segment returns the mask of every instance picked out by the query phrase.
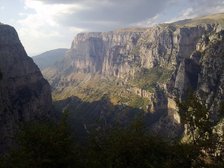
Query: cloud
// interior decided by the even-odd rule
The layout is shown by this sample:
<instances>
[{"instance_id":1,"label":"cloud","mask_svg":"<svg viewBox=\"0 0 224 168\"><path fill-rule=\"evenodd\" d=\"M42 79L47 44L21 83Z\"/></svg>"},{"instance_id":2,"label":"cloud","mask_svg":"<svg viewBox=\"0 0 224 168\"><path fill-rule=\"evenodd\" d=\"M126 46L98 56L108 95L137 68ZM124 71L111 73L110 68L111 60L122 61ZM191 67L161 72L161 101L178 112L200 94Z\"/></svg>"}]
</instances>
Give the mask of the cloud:
<instances>
[{"instance_id":1,"label":"cloud","mask_svg":"<svg viewBox=\"0 0 224 168\"><path fill-rule=\"evenodd\" d=\"M85 2L83 1L92 1L90 0L35 0L38 1L48 4L69 4L76 3L81 1Z\"/></svg>"},{"instance_id":2,"label":"cloud","mask_svg":"<svg viewBox=\"0 0 224 168\"><path fill-rule=\"evenodd\" d=\"M23 19L19 19L18 23L20 28L18 30L21 37L22 41L27 48L29 53L35 53L49 49L50 47L54 48L59 47L65 47L69 46L72 40L73 36L79 32L88 31L107 31L119 28L133 26L151 26L158 23L175 21L185 19L216 12L224 12L224 0L23 0L25 4L24 11L18 15Z\"/></svg>"},{"instance_id":3,"label":"cloud","mask_svg":"<svg viewBox=\"0 0 224 168\"><path fill-rule=\"evenodd\" d=\"M207 15L211 14L224 12L224 1L222 0L212 0L214 1L208 0L189 0L185 1L185 3L186 6L175 16L176 17L170 18L165 22L171 23L169 22L174 22L180 20L188 19L193 18L200 16ZM181 5L183 5L184 3Z\"/></svg>"},{"instance_id":4,"label":"cloud","mask_svg":"<svg viewBox=\"0 0 224 168\"><path fill-rule=\"evenodd\" d=\"M157 15L144 21L136 23L130 26L143 27L151 27L157 24L158 24L158 20L160 17L160 16L158 13Z\"/></svg>"},{"instance_id":5,"label":"cloud","mask_svg":"<svg viewBox=\"0 0 224 168\"><path fill-rule=\"evenodd\" d=\"M35 0L38 1L48 4L69 4L84 3L93 4L97 3L101 4L99 3L115 3L119 2L123 3L124 2L129 2L134 0ZM142 0L138 1L141 2L141 1Z\"/></svg>"},{"instance_id":6,"label":"cloud","mask_svg":"<svg viewBox=\"0 0 224 168\"><path fill-rule=\"evenodd\" d=\"M202 15L216 13L224 12L224 1L222 0L189 0L189 2L192 6L192 13L197 13L195 14L199 16Z\"/></svg>"},{"instance_id":7,"label":"cloud","mask_svg":"<svg viewBox=\"0 0 224 168\"><path fill-rule=\"evenodd\" d=\"M39 2L43 2L48 5L63 4L77 5L83 8L82 9L66 15L61 15L58 19L58 23L68 26L75 26L83 29L83 28L87 29L91 31L104 31L109 29L113 29L118 27L126 27L135 23L139 23L154 17L167 7L177 0L165 0L167 1L161 0L68 0L64 1L60 0L38 0Z\"/></svg>"},{"instance_id":8,"label":"cloud","mask_svg":"<svg viewBox=\"0 0 224 168\"><path fill-rule=\"evenodd\" d=\"M132 25L147 26L156 20L157 16L164 8L175 0L100 0L23 0L25 5L24 11L18 14L23 18L18 20L19 29L18 30L21 40L26 48L28 53L31 55L53 48L60 47L68 47L70 44L74 35L80 32L87 31L107 31Z\"/></svg>"},{"instance_id":9,"label":"cloud","mask_svg":"<svg viewBox=\"0 0 224 168\"><path fill-rule=\"evenodd\" d=\"M5 6L0 6L0 10L3 11L1 10L5 10Z\"/></svg>"},{"instance_id":10,"label":"cloud","mask_svg":"<svg viewBox=\"0 0 224 168\"><path fill-rule=\"evenodd\" d=\"M90 31L105 31L114 29L118 27L126 27L134 25L139 26L151 26L158 23L161 23L161 21L169 22L174 21L191 18L212 13L224 12L224 0L36 0L42 2L49 5L62 4L79 5L83 9L76 11L74 11L69 14L63 15L57 18L57 23L67 26L73 26ZM171 11L176 8L180 8L180 10L175 12ZM167 14L171 16L169 18L165 16ZM166 11L166 14L163 12Z\"/></svg>"},{"instance_id":11,"label":"cloud","mask_svg":"<svg viewBox=\"0 0 224 168\"><path fill-rule=\"evenodd\" d=\"M56 19L58 17L69 14L75 10L79 10L80 6L76 5L60 4L56 4L52 5L48 4L44 4L39 1L28 0L23 1L25 4L24 9L26 10L18 14L24 18L18 20L17 23L19 26L18 31L22 41L27 50L30 55L33 55L43 51L49 50L49 48L64 47L69 47L69 43L71 42L70 36L83 30L75 27L69 29L59 24Z\"/></svg>"},{"instance_id":12,"label":"cloud","mask_svg":"<svg viewBox=\"0 0 224 168\"><path fill-rule=\"evenodd\" d=\"M169 20L166 21L166 23L170 23L181 20L193 18L198 16L197 12L196 14L193 8L192 7L188 7L190 8L187 8L181 11L178 15L174 17Z\"/></svg>"}]
</instances>

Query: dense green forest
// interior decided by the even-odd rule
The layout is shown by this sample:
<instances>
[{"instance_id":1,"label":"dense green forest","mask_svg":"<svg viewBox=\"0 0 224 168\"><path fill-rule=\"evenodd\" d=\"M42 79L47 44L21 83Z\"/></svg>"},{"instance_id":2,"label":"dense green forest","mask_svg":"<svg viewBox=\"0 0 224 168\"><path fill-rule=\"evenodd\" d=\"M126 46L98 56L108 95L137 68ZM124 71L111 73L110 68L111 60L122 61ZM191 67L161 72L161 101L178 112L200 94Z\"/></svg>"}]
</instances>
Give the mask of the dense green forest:
<instances>
[{"instance_id":1,"label":"dense green forest","mask_svg":"<svg viewBox=\"0 0 224 168\"><path fill-rule=\"evenodd\" d=\"M190 131L188 135L192 138L187 142L180 141L182 138L169 141L163 139L158 136L150 134L145 127L141 119L134 120L132 124L124 128L119 126L91 131L88 134L85 138L73 134L68 123L68 113L65 113L59 122L45 121L31 122L22 125L20 130L17 135L17 148L15 148L5 155L1 157L0 163L0 168L76 168L150 168L166 168L181 167L186 168L215 167L220 168L224 167L223 148L222 140L216 134L212 132L212 122L208 117L206 108L194 95L186 101L179 104L182 123L187 124Z\"/></svg>"}]
</instances>

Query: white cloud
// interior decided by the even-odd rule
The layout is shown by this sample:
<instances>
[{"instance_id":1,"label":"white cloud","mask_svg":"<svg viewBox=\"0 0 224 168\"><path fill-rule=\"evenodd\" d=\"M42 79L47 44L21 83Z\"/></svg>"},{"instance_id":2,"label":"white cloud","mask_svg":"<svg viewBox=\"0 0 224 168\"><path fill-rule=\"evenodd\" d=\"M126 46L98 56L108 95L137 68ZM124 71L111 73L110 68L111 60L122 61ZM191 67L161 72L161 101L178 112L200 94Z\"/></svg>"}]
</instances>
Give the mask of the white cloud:
<instances>
[{"instance_id":1,"label":"white cloud","mask_svg":"<svg viewBox=\"0 0 224 168\"><path fill-rule=\"evenodd\" d=\"M185 9L180 12L180 14L173 18L167 21L166 22L166 23L170 23L181 20L193 18L197 16L198 16L196 12L195 12L193 8L190 7L190 8Z\"/></svg>"},{"instance_id":2,"label":"white cloud","mask_svg":"<svg viewBox=\"0 0 224 168\"><path fill-rule=\"evenodd\" d=\"M69 33L74 34L70 31L81 31L81 29L69 29L61 25L56 21L57 17L60 17L61 15L73 13L75 9L78 10L82 7L77 5L59 4L45 4L41 2L34 0L24 0L25 6L24 8L25 12L19 14L24 18L19 20L17 22L18 26L18 30L21 40L25 47L29 55L31 55L57 47L69 47L64 45L69 43L62 40L65 40L65 34Z\"/></svg>"},{"instance_id":3,"label":"white cloud","mask_svg":"<svg viewBox=\"0 0 224 168\"><path fill-rule=\"evenodd\" d=\"M198 5L201 3L199 1L193 0L192 0L193 4L188 8L184 9L180 12L180 14L175 17L174 17L167 21L165 22L169 23L181 20L194 18L200 16L208 15L211 14L220 13L224 12L224 2L216 3L213 1L209 1L212 3L206 3L206 0L201 0L203 1L202 5Z\"/></svg>"},{"instance_id":4,"label":"white cloud","mask_svg":"<svg viewBox=\"0 0 224 168\"><path fill-rule=\"evenodd\" d=\"M5 10L5 6L0 6L0 10L2 11Z\"/></svg>"},{"instance_id":5,"label":"white cloud","mask_svg":"<svg viewBox=\"0 0 224 168\"><path fill-rule=\"evenodd\" d=\"M224 1L222 0L189 0L190 3L192 7L193 12L192 10L192 12L196 13L197 16L209 14L224 12Z\"/></svg>"},{"instance_id":6,"label":"white cloud","mask_svg":"<svg viewBox=\"0 0 224 168\"><path fill-rule=\"evenodd\" d=\"M167 22L171 22L179 20L186 19L210 13L224 12L224 0L154 0L19 0L24 2L24 10L20 12L18 21L16 27L19 33L21 40L30 55L58 47L69 47L74 35L80 32L87 31L106 31L129 26L141 26L148 27L165 21Z\"/></svg>"},{"instance_id":7,"label":"white cloud","mask_svg":"<svg viewBox=\"0 0 224 168\"><path fill-rule=\"evenodd\" d=\"M161 0L141 0L140 2L135 0L122 0L124 1L116 0L112 1L108 0L101 1L97 0L80 0L76 1L72 0L67 0L66 2L73 2L71 3L44 3L49 0L23 0L24 4L24 10L18 15L23 19L17 20L17 29L22 42L27 50L28 54L33 55L37 53L58 47L67 47L70 45L72 36L78 33L86 30L93 31L106 31L121 27L127 26L131 24L148 18L149 17L153 17L153 18L144 22L150 26L156 19L155 15L166 6L166 2L162 6L158 3L163 1ZM133 14L137 9L139 11L133 15ZM169 0L167 2L171 2L174 0ZM57 2L65 2L61 0ZM150 9L147 9L149 5Z\"/></svg>"},{"instance_id":8,"label":"white cloud","mask_svg":"<svg viewBox=\"0 0 224 168\"><path fill-rule=\"evenodd\" d=\"M158 20L160 16L158 13L157 15L156 15L153 17L144 21L136 23L137 24L133 24L130 26L136 26L139 27L137 26L142 27L151 27L157 24L158 24Z\"/></svg>"}]
</instances>

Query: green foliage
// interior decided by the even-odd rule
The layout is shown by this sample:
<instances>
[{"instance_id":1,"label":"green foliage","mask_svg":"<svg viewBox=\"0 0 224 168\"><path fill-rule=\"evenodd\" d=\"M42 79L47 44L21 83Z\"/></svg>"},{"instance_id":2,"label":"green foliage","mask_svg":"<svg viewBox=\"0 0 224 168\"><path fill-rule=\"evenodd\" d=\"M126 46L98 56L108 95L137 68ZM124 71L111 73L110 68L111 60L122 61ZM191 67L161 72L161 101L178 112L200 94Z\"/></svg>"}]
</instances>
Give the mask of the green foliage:
<instances>
[{"instance_id":1,"label":"green foliage","mask_svg":"<svg viewBox=\"0 0 224 168\"><path fill-rule=\"evenodd\" d=\"M210 115L209 110L203 102L199 100L195 94L194 93L190 93L188 98L185 101L181 102L177 100L177 103L179 107L179 113L181 118L181 122L187 126L188 133L192 139L193 144L194 146L194 150L192 150L198 152L198 156L195 160L194 166L199 167L215 167L224 166L224 160L219 157L216 153L218 148L222 151L223 147L224 147L222 143L220 143L220 139L218 135L212 131L215 125L215 122L211 119Z\"/></svg>"},{"instance_id":2,"label":"green foliage","mask_svg":"<svg viewBox=\"0 0 224 168\"><path fill-rule=\"evenodd\" d=\"M146 107L147 106L149 102L148 99L136 96L137 97L133 97L130 102L129 104L131 107L140 108L146 111L147 110Z\"/></svg>"},{"instance_id":3,"label":"green foliage","mask_svg":"<svg viewBox=\"0 0 224 168\"><path fill-rule=\"evenodd\" d=\"M209 111L205 104L206 103L203 103L197 98L195 94L190 94L186 101L181 102L177 101L177 103L179 107L179 112L181 119L181 121L182 123L187 125L189 132L195 144L200 143L202 142L200 141L205 141L212 137L212 128L213 122L210 120L209 115Z\"/></svg>"},{"instance_id":4,"label":"green foliage","mask_svg":"<svg viewBox=\"0 0 224 168\"><path fill-rule=\"evenodd\" d=\"M95 133L90 133L87 141L80 143L73 144L65 122L63 120L57 126L53 123L40 122L30 123L24 126L18 135L19 148L18 148L11 152L3 158L2 158L0 166L2 168L31 168L29 167L38 168L60 168L73 168L77 167L88 168L90 167L95 168L121 168L125 167L134 168L153 168L151 167L166 168L180 166L190 167L191 163L192 153L189 154L189 147L180 145L172 145L165 142L158 137L153 137L146 133L143 122L135 122L128 128L117 127L112 129L102 130Z\"/></svg>"},{"instance_id":5,"label":"green foliage","mask_svg":"<svg viewBox=\"0 0 224 168\"><path fill-rule=\"evenodd\" d=\"M64 119L59 123L49 122L44 121L38 122L36 121L31 123L31 122L24 124L18 134L17 138L18 148L12 151L8 154L4 156L2 163L0 167L15 168L15 167L20 168L31 168L29 167L36 168L59 168L63 167L66 168L75 165L74 159L75 157L73 142L67 125Z\"/></svg>"},{"instance_id":6,"label":"green foliage","mask_svg":"<svg viewBox=\"0 0 224 168\"><path fill-rule=\"evenodd\" d=\"M197 156L197 153L193 152L192 153L193 145L187 145L171 144L162 140L162 139L156 136L152 136L145 131L144 125L140 122L135 122L132 126L128 128L120 128L120 127L98 132L90 136L90 139L87 152L87 158L85 167L101 168L122 168L126 167L131 168L161 168L186 167L191 167L193 158Z\"/></svg>"},{"instance_id":7,"label":"green foliage","mask_svg":"<svg viewBox=\"0 0 224 168\"><path fill-rule=\"evenodd\" d=\"M71 133L68 127L66 114L59 123L47 122L38 122L28 123L23 126L17 137L18 147L0 159L0 167L3 168L79 168L160 168L171 168L182 167L186 168L211 167L214 165L206 165L197 157L202 155L197 145L191 144L184 144L176 142L171 143L165 141L159 137L150 135L147 131L144 124L141 120L137 120L130 126L125 128L119 126L107 129L101 128L97 129L94 133L93 131L89 132L88 137L80 143L71 138ZM222 162L217 162L216 166L222 167L223 166Z\"/></svg>"},{"instance_id":8,"label":"green foliage","mask_svg":"<svg viewBox=\"0 0 224 168\"><path fill-rule=\"evenodd\" d=\"M166 82L171 76L171 75L173 71L169 69L167 69L160 67L154 67L156 68L146 69L148 68L143 68L138 72L135 74L135 78L133 82L135 84L141 88L148 91L152 92L155 87L155 86L157 82L162 83Z\"/></svg>"}]
</instances>

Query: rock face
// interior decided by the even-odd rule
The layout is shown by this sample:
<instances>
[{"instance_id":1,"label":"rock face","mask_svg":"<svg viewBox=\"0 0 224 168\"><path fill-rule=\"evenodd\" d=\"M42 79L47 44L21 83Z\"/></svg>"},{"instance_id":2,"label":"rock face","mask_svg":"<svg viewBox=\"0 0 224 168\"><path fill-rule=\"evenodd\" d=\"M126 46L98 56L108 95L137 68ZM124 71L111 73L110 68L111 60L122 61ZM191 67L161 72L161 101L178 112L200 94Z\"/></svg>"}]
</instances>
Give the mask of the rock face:
<instances>
[{"instance_id":1,"label":"rock face","mask_svg":"<svg viewBox=\"0 0 224 168\"><path fill-rule=\"evenodd\" d=\"M131 29L119 30L111 32L97 33L81 33L77 35L72 43L72 47L66 54L63 62L55 69L61 69L57 72L68 75L75 72L92 73L96 73L104 75L111 75L119 78L126 79L134 76L135 72L142 68L146 68L148 69L156 67L162 67L173 70L178 69L180 64L185 58L189 58L196 49L198 41L205 35L215 32L221 29L219 24L211 22L210 24L203 23L196 25L189 25L189 23L179 25L178 23L160 25L146 29Z\"/></svg>"},{"instance_id":2,"label":"rock face","mask_svg":"<svg viewBox=\"0 0 224 168\"><path fill-rule=\"evenodd\" d=\"M74 94L76 96L87 93L85 87L82 91L80 86L88 83L87 86L92 86L94 81L90 78L86 81L84 77L80 78L80 74L85 75L93 75L97 74L104 78L110 78L117 82L117 87L121 82L126 89L120 92L124 94L130 90L141 90L135 92L138 96L148 99L147 112L150 112L157 117L149 120L154 122L152 128L159 132L165 128L171 131L177 128L180 121L177 112L176 106L174 100L176 96L182 100L185 98L189 89L196 91L201 99L206 100L209 108L216 114L216 105L223 101L223 60L223 28L224 14L217 14L209 16L168 24L162 24L151 28L143 29L126 29L103 33L82 33L77 35L72 43L72 47L67 53L61 64L47 69L44 73L49 80L53 88L53 92L56 97L65 98ZM119 99L119 103L124 104L129 106L130 104ZM139 94L143 89L146 94ZM83 92L78 95L78 91ZM95 87L99 89L100 85ZM65 89L70 87L69 91ZM74 92L75 88L79 88ZM131 95L127 98L131 99Z\"/></svg>"},{"instance_id":3,"label":"rock face","mask_svg":"<svg viewBox=\"0 0 224 168\"><path fill-rule=\"evenodd\" d=\"M72 69L72 72L99 73L123 78L126 76L134 74L133 70L138 67L145 68L152 68L158 66L164 67L168 65L170 68L174 68L185 58L189 57L195 49L198 41L204 34L209 33L215 29L215 26L205 25L199 25L195 27L180 27L180 28L168 24L166 25L159 25L153 28L137 30L127 30L124 32L123 30L105 33L82 33L77 35L74 40L71 48L65 59L65 65Z\"/></svg>"},{"instance_id":4,"label":"rock face","mask_svg":"<svg viewBox=\"0 0 224 168\"><path fill-rule=\"evenodd\" d=\"M0 81L0 143L0 152L4 152L13 143L13 139L14 135L19 123L26 121L30 121L39 118L45 117L49 117L51 114L52 103L50 87L47 81L43 77L40 71L31 58L27 56L27 55L22 45L14 28L10 26L1 24L0 27L0 72L1 76Z\"/></svg>"},{"instance_id":5,"label":"rock face","mask_svg":"<svg viewBox=\"0 0 224 168\"><path fill-rule=\"evenodd\" d=\"M224 31L221 31L217 33L212 35L208 38L209 42L205 41L204 41L203 45L205 45L205 46L204 50L201 50L200 68L201 68L199 73L198 74L198 78L197 89L196 89L199 95L206 103L208 107L210 107L212 112L216 114L220 107L220 102L221 104L224 100L224 68Z\"/></svg>"},{"instance_id":6,"label":"rock face","mask_svg":"<svg viewBox=\"0 0 224 168\"><path fill-rule=\"evenodd\" d=\"M133 61L134 57L133 53L131 53L137 42L144 30L131 31L127 30L127 32L119 31L110 32L106 33L82 33L77 35L74 40L70 49L69 53L67 53L65 65L68 65L72 70L74 72L97 73L110 75L119 76L129 72L131 68L130 66Z\"/></svg>"}]
</instances>

